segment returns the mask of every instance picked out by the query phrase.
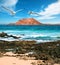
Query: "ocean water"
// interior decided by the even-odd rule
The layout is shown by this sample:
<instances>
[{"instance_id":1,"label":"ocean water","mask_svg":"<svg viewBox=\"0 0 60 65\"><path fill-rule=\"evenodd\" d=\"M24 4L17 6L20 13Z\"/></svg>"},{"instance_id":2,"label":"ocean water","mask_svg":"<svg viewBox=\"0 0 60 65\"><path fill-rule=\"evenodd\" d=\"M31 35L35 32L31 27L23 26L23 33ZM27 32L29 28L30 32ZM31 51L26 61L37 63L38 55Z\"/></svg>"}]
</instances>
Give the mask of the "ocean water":
<instances>
[{"instance_id":1,"label":"ocean water","mask_svg":"<svg viewBox=\"0 0 60 65\"><path fill-rule=\"evenodd\" d=\"M10 41L17 40L34 40L38 42L47 42L60 40L60 25L17 25L19 26L15 25L0 25L0 33L3 32L7 33L9 35L13 35L22 37L18 39L14 39L10 37L11 38L1 38L0 36L0 40L6 40Z\"/></svg>"}]
</instances>

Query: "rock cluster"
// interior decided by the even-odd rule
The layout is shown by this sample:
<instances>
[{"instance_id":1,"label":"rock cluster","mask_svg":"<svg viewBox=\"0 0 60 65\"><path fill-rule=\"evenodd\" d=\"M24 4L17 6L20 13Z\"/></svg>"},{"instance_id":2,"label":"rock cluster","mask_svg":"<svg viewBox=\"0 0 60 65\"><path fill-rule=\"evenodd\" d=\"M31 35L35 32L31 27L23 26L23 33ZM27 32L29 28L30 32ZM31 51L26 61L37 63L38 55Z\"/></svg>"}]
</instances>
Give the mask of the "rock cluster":
<instances>
[{"instance_id":1,"label":"rock cluster","mask_svg":"<svg viewBox=\"0 0 60 65\"><path fill-rule=\"evenodd\" d=\"M0 32L0 37L2 37L6 38L11 37L15 39L21 38L13 35L9 35L6 33L2 32L1 34Z\"/></svg>"}]
</instances>

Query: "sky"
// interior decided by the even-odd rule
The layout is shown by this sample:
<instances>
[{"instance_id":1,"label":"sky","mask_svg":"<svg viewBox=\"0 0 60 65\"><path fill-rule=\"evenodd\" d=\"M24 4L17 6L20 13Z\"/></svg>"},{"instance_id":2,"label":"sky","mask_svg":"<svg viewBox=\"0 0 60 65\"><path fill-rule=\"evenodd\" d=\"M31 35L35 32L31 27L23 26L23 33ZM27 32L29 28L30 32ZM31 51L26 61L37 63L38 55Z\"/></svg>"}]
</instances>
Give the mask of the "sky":
<instances>
[{"instance_id":1,"label":"sky","mask_svg":"<svg viewBox=\"0 0 60 65\"><path fill-rule=\"evenodd\" d=\"M39 22L49 24L47 23L52 24L60 24L60 0L0 0L0 24L5 24L14 23L21 19L26 18L34 18L39 21ZM18 12L17 12L15 16L11 16L9 11L8 11L1 7L1 5L2 5L14 11L16 11L22 9L24 9L22 11ZM29 16L28 11L33 11L39 14L41 16L34 15L36 14L30 15Z\"/></svg>"}]
</instances>

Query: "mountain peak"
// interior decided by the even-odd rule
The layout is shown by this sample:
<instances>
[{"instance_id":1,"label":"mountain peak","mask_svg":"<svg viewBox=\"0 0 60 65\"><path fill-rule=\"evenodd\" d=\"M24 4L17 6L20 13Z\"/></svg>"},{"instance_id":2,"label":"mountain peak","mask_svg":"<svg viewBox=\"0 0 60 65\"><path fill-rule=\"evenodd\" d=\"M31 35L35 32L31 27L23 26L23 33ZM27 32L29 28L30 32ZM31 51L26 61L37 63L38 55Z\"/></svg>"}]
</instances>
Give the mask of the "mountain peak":
<instances>
[{"instance_id":1,"label":"mountain peak","mask_svg":"<svg viewBox=\"0 0 60 65\"><path fill-rule=\"evenodd\" d=\"M42 24L33 18L25 18L27 19L22 19L16 22L15 24L18 25L38 25Z\"/></svg>"}]
</instances>

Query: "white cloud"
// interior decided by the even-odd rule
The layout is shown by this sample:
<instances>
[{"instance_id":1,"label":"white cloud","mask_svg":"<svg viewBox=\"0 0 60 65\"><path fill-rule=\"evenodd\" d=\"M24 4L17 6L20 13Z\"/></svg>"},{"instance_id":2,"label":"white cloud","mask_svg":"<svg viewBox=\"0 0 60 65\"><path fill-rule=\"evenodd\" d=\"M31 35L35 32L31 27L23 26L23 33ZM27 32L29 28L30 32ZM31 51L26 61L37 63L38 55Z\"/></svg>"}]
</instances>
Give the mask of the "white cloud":
<instances>
[{"instance_id":1,"label":"white cloud","mask_svg":"<svg viewBox=\"0 0 60 65\"><path fill-rule=\"evenodd\" d=\"M48 6L45 10L45 11L40 12L39 14L42 15L46 15L44 16L48 15L47 16L57 15L55 14L60 14L60 1L57 2L52 4Z\"/></svg>"},{"instance_id":2,"label":"white cloud","mask_svg":"<svg viewBox=\"0 0 60 65\"><path fill-rule=\"evenodd\" d=\"M60 0L57 0L59 1L60 1Z\"/></svg>"},{"instance_id":3,"label":"white cloud","mask_svg":"<svg viewBox=\"0 0 60 65\"><path fill-rule=\"evenodd\" d=\"M49 5L48 6L48 7L44 9L45 10L38 13L39 14L43 16L41 17L40 18L41 19L52 19L56 17L53 15L57 15L60 14L60 0L58 0L58 1ZM38 19L39 19L39 18L38 18Z\"/></svg>"},{"instance_id":4,"label":"white cloud","mask_svg":"<svg viewBox=\"0 0 60 65\"><path fill-rule=\"evenodd\" d=\"M19 0L2 0L0 3L0 5L3 5L7 7L12 7L16 5L18 1Z\"/></svg>"},{"instance_id":5,"label":"white cloud","mask_svg":"<svg viewBox=\"0 0 60 65\"><path fill-rule=\"evenodd\" d=\"M35 17L39 20L48 19L52 19L57 17L47 16L43 16L41 17Z\"/></svg>"}]
</instances>

